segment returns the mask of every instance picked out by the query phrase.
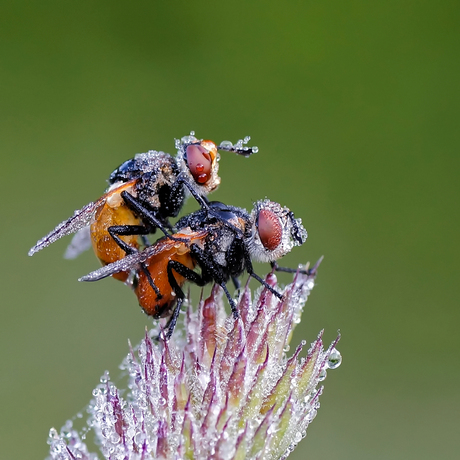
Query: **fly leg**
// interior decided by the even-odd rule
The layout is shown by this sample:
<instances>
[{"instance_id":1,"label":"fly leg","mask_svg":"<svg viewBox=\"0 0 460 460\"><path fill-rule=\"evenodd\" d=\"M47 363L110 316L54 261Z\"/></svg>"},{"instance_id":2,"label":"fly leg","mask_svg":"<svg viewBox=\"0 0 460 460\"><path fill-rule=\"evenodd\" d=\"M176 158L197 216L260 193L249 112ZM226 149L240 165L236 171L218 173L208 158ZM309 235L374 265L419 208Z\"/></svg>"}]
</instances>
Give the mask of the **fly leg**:
<instances>
[{"instance_id":1,"label":"fly leg","mask_svg":"<svg viewBox=\"0 0 460 460\"><path fill-rule=\"evenodd\" d=\"M235 319L239 318L239 313L235 302L228 290L226 285L226 281L228 278L220 267L214 264L202 249L197 246L196 244L192 244L190 248L193 257L195 258L202 269L202 271L208 274L211 281L211 279L223 289L226 296L229 302L232 312L233 316Z\"/></svg>"},{"instance_id":2,"label":"fly leg","mask_svg":"<svg viewBox=\"0 0 460 460\"><path fill-rule=\"evenodd\" d=\"M297 269L286 267L280 267L277 263L276 261L270 263L273 269L273 270L283 272L292 273L296 273L298 272L305 275L310 276L315 274L317 269L322 261L324 257L322 256L316 263L312 268L306 269Z\"/></svg>"},{"instance_id":3,"label":"fly leg","mask_svg":"<svg viewBox=\"0 0 460 460\"><path fill-rule=\"evenodd\" d=\"M118 226L112 226L107 229L110 235L118 245L122 249L128 254L136 253L136 249L135 249L122 240L119 236L141 235L145 235L149 233L149 229L144 226L138 225L122 225Z\"/></svg>"},{"instance_id":4,"label":"fly leg","mask_svg":"<svg viewBox=\"0 0 460 460\"><path fill-rule=\"evenodd\" d=\"M182 184L187 187L191 194L200 205L202 209L205 209L208 213L210 215L214 217L220 221L226 226L232 230L237 236L242 236L243 231L222 218L222 217L209 206L209 202L206 197L199 195L190 183L185 176L180 174L174 183L171 188L171 195L175 194L178 187L180 187Z\"/></svg>"},{"instance_id":5,"label":"fly leg","mask_svg":"<svg viewBox=\"0 0 460 460\"><path fill-rule=\"evenodd\" d=\"M273 294L280 299L282 299L283 295L281 294L271 286L263 279L258 275L255 273L252 264L249 253L245 247L244 253L245 263L246 270L250 276L254 278Z\"/></svg>"},{"instance_id":6,"label":"fly leg","mask_svg":"<svg viewBox=\"0 0 460 460\"><path fill-rule=\"evenodd\" d=\"M129 245L121 239L118 235L124 236L131 235L145 235L150 231L145 226L127 225L122 226L112 226L107 229L109 233L116 243L128 254L133 254L139 251ZM144 262L140 264L141 269L146 276L148 280L150 285L155 292L158 299L163 298L159 289L155 284L150 273Z\"/></svg>"},{"instance_id":7,"label":"fly leg","mask_svg":"<svg viewBox=\"0 0 460 460\"><path fill-rule=\"evenodd\" d=\"M173 273L173 270L188 280L200 286L204 286L206 282L199 274L177 261L171 260L168 262L167 269L168 281L177 298L177 303L171 317L166 326L167 331L165 337L168 341L174 330L182 304L185 298L184 293L176 279Z\"/></svg>"},{"instance_id":8,"label":"fly leg","mask_svg":"<svg viewBox=\"0 0 460 460\"><path fill-rule=\"evenodd\" d=\"M127 206L134 212L141 217L142 220L148 224L152 228L149 228L147 233L153 233L154 228L159 228L166 236L174 240L183 242L182 239L173 237L167 227L168 225L167 223L166 227L163 222L151 211L141 204L139 201L126 191L122 191L121 195Z\"/></svg>"}]
</instances>

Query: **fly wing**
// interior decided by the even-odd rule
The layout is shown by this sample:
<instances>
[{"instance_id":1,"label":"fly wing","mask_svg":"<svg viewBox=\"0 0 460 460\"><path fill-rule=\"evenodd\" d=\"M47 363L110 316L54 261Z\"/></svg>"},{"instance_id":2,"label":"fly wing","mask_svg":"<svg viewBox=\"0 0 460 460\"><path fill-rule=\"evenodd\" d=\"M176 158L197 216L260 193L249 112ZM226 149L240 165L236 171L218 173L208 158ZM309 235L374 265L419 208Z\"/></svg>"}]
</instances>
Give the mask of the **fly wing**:
<instances>
[{"instance_id":1,"label":"fly wing","mask_svg":"<svg viewBox=\"0 0 460 460\"><path fill-rule=\"evenodd\" d=\"M35 246L29 250L28 255L30 256L43 249L64 236L75 233L81 229L88 226L94 214L102 202L103 204L104 197L103 197L95 202L92 202L88 204L79 210L75 211L73 216L61 223L52 231L47 235L38 241Z\"/></svg>"},{"instance_id":2,"label":"fly wing","mask_svg":"<svg viewBox=\"0 0 460 460\"><path fill-rule=\"evenodd\" d=\"M35 246L30 249L28 255L31 256L64 236L77 232L90 224L92 218L101 205L115 196L117 196L121 200L119 194L123 191L130 191L138 179L133 179L133 180L119 184L120 183L113 184L109 189L106 194L94 202L92 202L85 206L81 209L74 212L74 215L67 220L58 225L55 229L43 238L39 240ZM80 250L74 257L84 250L87 248ZM68 256L65 258L73 258Z\"/></svg>"},{"instance_id":3,"label":"fly wing","mask_svg":"<svg viewBox=\"0 0 460 460\"><path fill-rule=\"evenodd\" d=\"M90 248L92 244L91 239L90 226L85 226L76 232L67 248L64 254L64 259L74 259L82 253Z\"/></svg>"},{"instance_id":4,"label":"fly wing","mask_svg":"<svg viewBox=\"0 0 460 460\"><path fill-rule=\"evenodd\" d=\"M122 259L102 267L80 278L79 281L97 281L117 273L131 270L137 268L144 263L147 265L149 259L162 253L167 252L175 248L179 253L188 251L191 244L196 243L204 238L208 234L207 230L194 232L187 228L173 235L174 239L167 237L162 238L152 245L139 252L128 255Z\"/></svg>"}]
</instances>

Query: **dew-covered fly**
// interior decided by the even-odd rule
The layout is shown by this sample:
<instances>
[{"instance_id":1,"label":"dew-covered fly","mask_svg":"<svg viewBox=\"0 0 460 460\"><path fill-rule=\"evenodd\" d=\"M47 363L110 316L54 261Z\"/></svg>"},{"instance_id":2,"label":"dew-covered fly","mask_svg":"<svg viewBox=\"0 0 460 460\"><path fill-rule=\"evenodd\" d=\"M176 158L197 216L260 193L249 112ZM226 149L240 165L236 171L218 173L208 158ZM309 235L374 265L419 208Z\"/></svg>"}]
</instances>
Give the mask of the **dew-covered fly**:
<instances>
[{"instance_id":1,"label":"dew-covered fly","mask_svg":"<svg viewBox=\"0 0 460 460\"><path fill-rule=\"evenodd\" d=\"M258 151L257 147L247 147L248 137L234 145L227 140L218 145L208 140L199 140L192 133L176 141L177 153L176 157L160 151L151 151L139 154L125 162L112 172L109 178L109 187L102 197L79 210L75 211L74 215L59 225L29 250L30 256L64 236L76 233L65 254L66 258L74 258L92 245L95 253L103 265L109 264L121 259L128 253L139 248L139 236L154 233L158 227L167 235L172 227L168 219L178 215L188 194L194 196L202 207L207 208L206 196L217 188L221 180L218 174L219 164L219 150L233 152L247 157ZM126 281L128 273L124 272L113 275L119 280Z\"/></svg>"},{"instance_id":2,"label":"dew-covered fly","mask_svg":"<svg viewBox=\"0 0 460 460\"><path fill-rule=\"evenodd\" d=\"M280 299L282 296L253 271L252 261L270 262L275 270L296 272L296 269L278 267L276 261L287 253L295 246L303 244L308 236L300 219L296 219L289 209L267 199L257 202L250 215L245 209L225 205L219 202L211 202L208 209L201 209L180 219L176 225L177 230L172 237L164 237L142 251L132 253L124 258L99 269L81 278L80 281L96 281L112 275L134 271L135 275L132 286L141 306L147 314L157 318L171 316L167 328L166 338L170 337L174 329L182 303L185 297L182 287L186 280L201 286L214 282L222 287L229 301L234 317L239 317L236 305L226 286L231 278L238 290L239 286L238 277L246 270L251 277L256 279ZM196 267L200 268L200 273L194 271Z\"/></svg>"}]
</instances>

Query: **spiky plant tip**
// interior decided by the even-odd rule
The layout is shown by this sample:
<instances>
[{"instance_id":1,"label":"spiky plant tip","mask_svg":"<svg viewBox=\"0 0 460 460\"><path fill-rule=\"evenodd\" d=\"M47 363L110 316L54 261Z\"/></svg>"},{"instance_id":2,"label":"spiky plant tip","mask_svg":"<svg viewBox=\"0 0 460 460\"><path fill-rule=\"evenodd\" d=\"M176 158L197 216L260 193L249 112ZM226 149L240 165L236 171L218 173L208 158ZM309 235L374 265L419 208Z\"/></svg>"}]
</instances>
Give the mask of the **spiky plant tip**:
<instances>
[{"instance_id":1,"label":"spiky plant tip","mask_svg":"<svg viewBox=\"0 0 460 460\"><path fill-rule=\"evenodd\" d=\"M236 321L225 313L220 287L214 287L209 297L201 301L195 311L189 306L185 314L185 326L183 331L176 330L169 342L155 340L160 330L146 331L145 337L135 349L131 349L121 367L129 374L127 392L121 392L106 373L94 391L88 410L87 430L92 430L103 458L114 460L181 459L285 459L305 435L308 426L316 416L323 387L319 384L326 376L326 371L340 366L341 358L335 347L339 337L325 350L322 344L322 331L311 345L305 357L299 357L307 342L302 341L291 357L286 357L293 331L300 320L304 305L314 285L317 266L307 274L296 273L292 283L285 287L283 299L279 300L267 289L259 288L253 298L247 285L239 297L238 305L240 316ZM89 452L82 435L68 421L59 434L54 428L50 432L50 458L57 460L95 460L98 456ZM267 283L279 290L274 273L266 277Z\"/></svg>"}]
</instances>

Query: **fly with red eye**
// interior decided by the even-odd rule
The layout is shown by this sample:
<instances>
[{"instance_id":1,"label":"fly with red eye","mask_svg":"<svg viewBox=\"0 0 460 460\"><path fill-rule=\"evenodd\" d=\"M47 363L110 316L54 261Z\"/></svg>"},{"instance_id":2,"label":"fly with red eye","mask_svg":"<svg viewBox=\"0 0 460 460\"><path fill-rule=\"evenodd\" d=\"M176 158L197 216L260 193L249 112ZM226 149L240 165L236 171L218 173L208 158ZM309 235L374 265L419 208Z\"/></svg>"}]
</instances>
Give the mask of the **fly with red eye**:
<instances>
[{"instance_id":1,"label":"fly with red eye","mask_svg":"<svg viewBox=\"0 0 460 460\"><path fill-rule=\"evenodd\" d=\"M139 237L154 233L158 227L167 235L172 227L168 219L178 215L188 195L193 195L203 208L208 208L206 196L217 188L220 183L219 170L219 151L228 151L247 157L258 151L257 147L247 147L248 137L233 144L226 140L217 146L213 141L197 139L193 133L176 141L177 154L175 158L165 152L151 151L140 154L125 162L112 172L109 178L109 188L102 197L75 212L73 216L60 224L51 232L39 241L28 253L32 255L64 236L77 232L66 253L66 258L73 258L92 245L95 253L104 266L121 259L128 253L139 248ZM129 273L125 272L114 275L119 280L126 281ZM148 240L144 239L144 245L148 245Z\"/></svg>"},{"instance_id":2,"label":"fly with red eye","mask_svg":"<svg viewBox=\"0 0 460 460\"><path fill-rule=\"evenodd\" d=\"M231 278L237 289L240 287L238 277L245 271L281 300L283 296L254 272L252 261L267 262L273 263L286 254L295 246L303 244L308 236L299 218L295 219L293 214L289 209L268 200L263 200L256 203L253 212L249 215L246 210L216 202L209 203L209 208L212 212L202 209L180 219L176 224L177 232L172 236L175 240L165 237L140 252L134 250L124 258L82 277L80 281L96 281L111 275L132 270L134 274L133 288L140 304L146 313L157 318L170 316L166 334L166 339L170 337L174 329L182 303L185 297L182 287L186 280L190 281L200 286L213 282L220 285L225 293L235 318L239 315L235 302L227 288L227 283ZM161 288L159 296L153 286ZM195 267L200 267L200 273L195 271ZM274 266L275 271L281 267Z\"/></svg>"}]
</instances>

